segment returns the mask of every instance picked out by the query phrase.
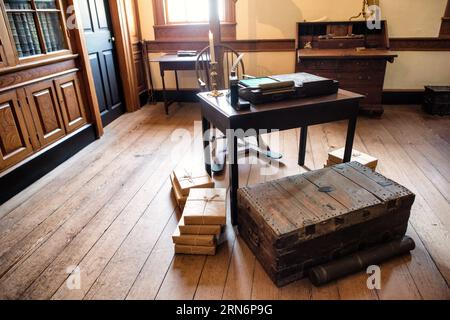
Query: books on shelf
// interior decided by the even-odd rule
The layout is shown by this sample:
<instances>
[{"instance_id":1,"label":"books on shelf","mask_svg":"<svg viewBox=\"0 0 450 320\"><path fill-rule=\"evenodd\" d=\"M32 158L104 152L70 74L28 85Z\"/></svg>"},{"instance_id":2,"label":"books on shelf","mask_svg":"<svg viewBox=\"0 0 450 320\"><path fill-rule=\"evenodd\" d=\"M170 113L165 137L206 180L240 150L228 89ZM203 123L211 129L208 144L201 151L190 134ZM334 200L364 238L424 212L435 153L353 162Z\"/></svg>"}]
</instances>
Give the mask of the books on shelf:
<instances>
[{"instance_id":1,"label":"books on shelf","mask_svg":"<svg viewBox=\"0 0 450 320\"><path fill-rule=\"evenodd\" d=\"M34 53L35 54L41 54L42 52L39 40L37 29L35 25L34 19L31 13L27 15L28 19L28 24L30 29L31 35L31 41L33 45Z\"/></svg>"},{"instance_id":2,"label":"books on shelf","mask_svg":"<svg viewBox=\"0 0 450 320\"><path fill-rule=\"evenodd\" d=\"M32 14L27 13L23 13L22 15L21 13L24 23L24 29L27 42L29 50L29 55L33 55L41 53L39 51L38 53L39 44L37 36L37 31L35 34L36 38L34 38L33 34L33 30L36 30Z\"/></svg>"},{"instance_id":3,"label":"books on shelf","mask_svg":"<svg viewBox=\"0 0 450 320\"><path fill-rule=\"evenodd\" d=\"M58 11L54 0L39 1L36 8L42 11L33 10L28 1L16 0L14 1L10 0L4 2L7 14L13 40L15 44L17 51L19 57L24 57L41 54L43 50L41 47L41 40L39 34L42 34L42 43L46 48L46 52L51 52L61 50L65 48L64 36ZM41 30L38 30L38 25L40 25ZM44 11L48 9L53 11Z\"/></svg>"},{"instance_id":4,"label":"books on shelf","mask_svg":"<svg viewBox=\"0 0 450 320\"><path fill-rule=\"evenodd\" d=\"M26 35L25 26L26 22L23 18L22 14L15 14L17 15L13 15L13 17L17 31L22 54L24 56L29 56L30 54L30 50L28 41Z\"/></svg>"},{"instance_id":5,"label":"books on shelf","mask_svg":"<svg viewBox=\"0 0 450 320\"><path fill-rule=\"evenodd\" d=\"M22 47L18 33L16 26L16 22L12 14L8 14L8 18L12 35L17 51L19 57L22 57L23 55Z\"/></svg>"},{"instance_id":6,"label":"books on shelf","mask_svg":"<svg viewBox=\"0 0 450 320\"><path fill-rule=\"evenodd\" d=\"M38 14L39 16L44 35L44 37L47 49L50 52L57 51L63 49L62 31L60 28L60 23L59 18L57 13L53 12L46 12Z\"/></svg>"},{"instance_id":7,"label":"books on shelf","mask_svg":"<svg viewBox=\"0 0 450 320\"><path fill-rule=\"evenodd\" d=\"M50 51L55 51L53 47L52 46L52 37L53 37L50 32L51 32L50 25L48 21L45 13L40 13L39 16L39 18L43 34L46 48L47 48L47 51L52 52Z\"/></svg>"}]
</instances>

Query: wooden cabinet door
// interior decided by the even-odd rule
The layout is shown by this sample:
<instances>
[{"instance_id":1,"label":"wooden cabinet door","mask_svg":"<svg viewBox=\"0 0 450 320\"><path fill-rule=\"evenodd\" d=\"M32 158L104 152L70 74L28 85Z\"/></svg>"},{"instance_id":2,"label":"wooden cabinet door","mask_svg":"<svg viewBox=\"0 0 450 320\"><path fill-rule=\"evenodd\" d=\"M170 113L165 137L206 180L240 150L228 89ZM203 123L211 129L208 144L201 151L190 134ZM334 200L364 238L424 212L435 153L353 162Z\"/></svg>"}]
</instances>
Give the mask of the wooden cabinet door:
<instances>
[{"instance_id":1,"label":"wooden cabinet door","mask_svg":"<svg viewBox=\"0 0 450 320\"><path fill-rule=\"evenodd\" d=\"M0 9L0 68L3 68L14 62L15 62L15 58L13 48L13 43L10 41L9 34L6 24L6 22L2 15L1 8Z\"/></svg>"},{"instance_id":2,"label":"wooden cabinet door","mask_svg":"<svg viewBox=\"0 0 450 320\"><path fill-rule=\"evenodd\" d=\"M38 137L42 147L48 146L65 135L66 133L57 96L53 81L49 80L26 88L27 100L30 106L32 114Z\"/></svg>"},{"instance_id":3,"label":"wooden cabinet door","mask_svg":"<svg viewBox=\"0 0 450 320\"><path fill-rule=\"evenodd\" d=\"M87 123L85 107L82 97L79 84L78 79L76 74L72 74L55 80L55 84L62 112L62 116L67 133L70 133L74 131Z\"/></svg>"},{"instance_id":4,"label":"wooden cabinet door","mask_svg":"<svg viewBox=\"0 0 450 320\"><path fill-rule=\"evenodd\" d=\"M0 95L0 149L1 153L0 162L0 171L1 171L18 163L34 152L30 141L29 136L17 95L16 91L12 91Z\"/></svg>"}]
</instances>

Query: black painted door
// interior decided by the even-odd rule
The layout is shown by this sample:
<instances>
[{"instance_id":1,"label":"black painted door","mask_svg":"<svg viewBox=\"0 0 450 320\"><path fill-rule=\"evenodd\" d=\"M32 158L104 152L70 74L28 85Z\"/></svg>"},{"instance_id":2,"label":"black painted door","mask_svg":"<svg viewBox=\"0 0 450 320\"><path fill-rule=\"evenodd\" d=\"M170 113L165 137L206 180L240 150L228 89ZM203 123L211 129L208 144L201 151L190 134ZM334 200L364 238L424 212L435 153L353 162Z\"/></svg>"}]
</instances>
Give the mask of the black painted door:
<instances>
[{"instance_id":1,"label":"black painted door","mask_svg":"<svg viewBox=\"0 0 450 320\"><path fill-rule=\"evenodd\" d=\"M121 83L119 77L118 66L115 54L114 43L114 38L112 31L109 9L107 0L84 0L79 2L83 27L85 35L98 101L102 119L103 125L106 126L114 120L124 113L124 107Z\"/></svg>"}]
</instances>

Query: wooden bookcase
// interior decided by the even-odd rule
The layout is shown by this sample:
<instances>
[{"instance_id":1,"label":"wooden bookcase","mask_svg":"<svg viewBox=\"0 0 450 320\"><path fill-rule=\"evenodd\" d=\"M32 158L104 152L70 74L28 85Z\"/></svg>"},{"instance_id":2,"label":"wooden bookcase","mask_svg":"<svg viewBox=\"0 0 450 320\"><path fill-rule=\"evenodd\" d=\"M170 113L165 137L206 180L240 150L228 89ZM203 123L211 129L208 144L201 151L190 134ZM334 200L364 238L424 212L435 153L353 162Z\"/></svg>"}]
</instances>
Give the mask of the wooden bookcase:
<instances>
[{"instance_id":1,"label":"wooden bookcase","mask_svg":"<svg viewBox=\"0 0 450 320\"><path fill-rule=\"evenodd\" d=\"M388 25L386 21L381 21L381 28L372 30L368 28L365 21L297 23L297 51L296 72L306 72L333 79L338 80L341 88L356 92L366 96L361 105L362 112L380 116L384 113L382 105L382 94L387 62L393 62L397 55L389 51Z\"/></svg>"},{"instance_id":2,"label":"wooden bookcase","mask_svg":"<svg viewBox=\"0 0 450 320\"><path fill-rule=\"evenodd\" d=\"M78 60L79 55L73 51L65 23L66 19L64 12L67 7L66 1L60 0L0 0L0 89L0 173L18 164L25 159L42 150L51 146L68 135L91 122L90 111L82 94L84 86Z\"/></svg>"}]
</instances>

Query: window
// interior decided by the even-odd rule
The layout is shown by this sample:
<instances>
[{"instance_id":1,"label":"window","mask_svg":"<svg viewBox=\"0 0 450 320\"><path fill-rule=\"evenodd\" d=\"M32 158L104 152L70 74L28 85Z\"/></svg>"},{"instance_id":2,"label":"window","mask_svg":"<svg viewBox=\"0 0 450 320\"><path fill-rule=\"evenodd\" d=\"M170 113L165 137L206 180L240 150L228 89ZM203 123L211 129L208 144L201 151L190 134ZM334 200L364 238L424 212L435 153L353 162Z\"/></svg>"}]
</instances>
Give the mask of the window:
<instances>
[{"instance_id":1,"label":"window","mask_svg":"<svg viewBox=\"0 0 450 320\"><path fill-rule=\"evenodd\" d=\"M209 20L209 0L165 0L165 8L166 20L168 24L185 23L207 23ZM223 21L225 20L225 0L219 0L219 10L220 20Z\"/></svg>"},{"instance_id":2,"label":"window","mask_svg":"<svg viewBox=\"0 0 450 320\"><path fill-rule=\"evenodd\" d=\"M15 45L18 57L22 58L59 51L67 48L65 40L61 15L61 9L59 1L55 0L4 0L4 4L8 19L10 31Z\"/></svg>"},{"instance_id":3,"label":"window","mask_svg":"<svg viewBox=\"0 0 450 320\"><path fill-rule=\"evenodd\" d=\"M209 2L212 0L153 0L153 10L155 21L154 29L156 40L168 41L203 41L208 39L209 24ZM236 0L218 0L219 12L222 27L221 30L223 40L236 40Z\"/></svg>"}]
</instances>

